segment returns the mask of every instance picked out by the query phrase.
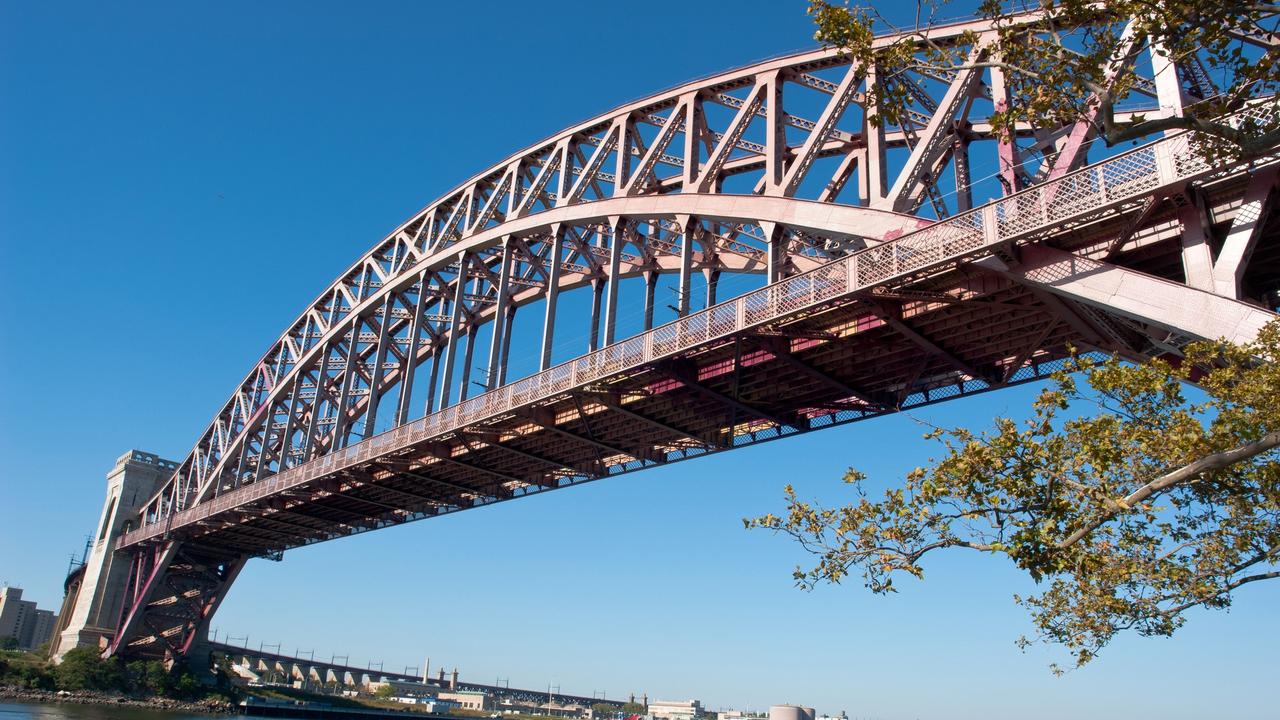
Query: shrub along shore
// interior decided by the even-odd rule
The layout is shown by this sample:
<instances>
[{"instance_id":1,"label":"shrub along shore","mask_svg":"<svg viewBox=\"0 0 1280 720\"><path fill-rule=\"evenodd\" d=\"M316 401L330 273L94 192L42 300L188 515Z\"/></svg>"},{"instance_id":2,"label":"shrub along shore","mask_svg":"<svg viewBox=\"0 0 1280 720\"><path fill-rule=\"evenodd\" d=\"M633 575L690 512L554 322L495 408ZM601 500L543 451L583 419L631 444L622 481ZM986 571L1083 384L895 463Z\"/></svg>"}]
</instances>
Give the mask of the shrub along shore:
<instances>
[{"instance_id":1,"label":"shrub along shore","mask_svg":"<svg viewBox=\"0 0 1280 720\"><path fill-rule=\"evenodd\" d=\"M0 651L0 699L34 702L66 702L79 704L112 705L204 713L233 711L232 696L225 687L210 687L201 683L183 666L168 669L159 661L134 661L126 663L116 659L103 659L95 648L78 648L67 653L60 664L54 665L40 653Z\"/></svg>"},{"instance_id":2,"label":"shrub along shore","mask_svg":"<svg viewBox=\"0 0 1280 720\"><path fill-rule=\"evenodd\" d=\"M196 701L187 701L155 696L145 697L135 697L91 691L57 691L21 688L10 686L0 686L0 700L36 703L65 703L87 705L112 706L191 713L216 714L232 714L237 708L225 697L212 696Z\"/></svg>"}]
</instances>

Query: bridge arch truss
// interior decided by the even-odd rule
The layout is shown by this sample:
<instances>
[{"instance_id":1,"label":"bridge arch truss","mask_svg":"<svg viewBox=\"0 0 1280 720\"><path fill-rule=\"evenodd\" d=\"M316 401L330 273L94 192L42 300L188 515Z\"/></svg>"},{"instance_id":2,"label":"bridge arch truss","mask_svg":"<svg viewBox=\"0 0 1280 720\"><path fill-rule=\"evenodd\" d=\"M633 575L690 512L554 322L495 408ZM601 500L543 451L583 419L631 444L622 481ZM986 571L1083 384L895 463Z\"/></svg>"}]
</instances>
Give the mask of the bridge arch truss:
<instances>
[{"instance_id":1,"label":"bridge arch truss","mask_svg":"<svg viewBox=\"0 0 1280 720\"><path fill-rule=\"evenodd\" d=\"M263 355L117 545L132 557L127 596L111 651L179 655L189 651L247 558L326 539L471 507L1035 379L1056 367L1068 344L1137 358L1172 352L1194 337L1248 337L1273 314L1259 306L1280 261L1270 220L1276 173L1269 159L1231 168L1207 167L1184 137L1174 137L1088 166L1089 127L1017 128L1013 142L994 138L984 117L1001 101L1005 83L996 67L900 78L917 100L901 126L879 125L863 105L866 92L883 79L832 50L783 57L699 80L610 111L527 148L468 180L397 227L328 287ZM587 354L554 364L558 296L579 287L589 294ZM528 307L541 308L537 372L526 378L507 377L515 317ZM1206 90L1139 75L1138 94L1151 103L1132 112L1174 112ZM643 332L629 339L617 333L622 280L644 281ZM722 304L716 294L722 274L758 275L763 288ZM935 41L960 44L976 34L979 54L992 28L976 21L941 28ZM656 289L663 274L676 278L675 322L659 325ZM1007 197L977 207L973 194L992 187ZM985 185L971 168L993 169Z\"/></svg>"}]
</instances>

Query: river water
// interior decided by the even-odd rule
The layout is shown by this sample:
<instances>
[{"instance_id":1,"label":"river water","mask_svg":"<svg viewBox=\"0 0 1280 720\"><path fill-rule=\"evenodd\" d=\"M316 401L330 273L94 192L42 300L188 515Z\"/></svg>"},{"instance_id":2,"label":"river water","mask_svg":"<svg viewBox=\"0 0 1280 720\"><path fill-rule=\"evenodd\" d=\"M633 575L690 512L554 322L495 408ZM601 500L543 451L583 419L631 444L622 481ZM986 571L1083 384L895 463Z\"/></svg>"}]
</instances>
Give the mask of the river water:
<instances>
[{"instance_id":1,"label":"river water","mask_svg":"<svg viewBox=\"0 0 1280 720\"><path fill-rule=\"evenodd\" d=\"M5 701L0 703L0 720L210 720L215 716L178 712L171 712L114 706L86 705L66 703L19 703ZM233 719L238 716L227 716Z\"/></svg>"}]
</instances>

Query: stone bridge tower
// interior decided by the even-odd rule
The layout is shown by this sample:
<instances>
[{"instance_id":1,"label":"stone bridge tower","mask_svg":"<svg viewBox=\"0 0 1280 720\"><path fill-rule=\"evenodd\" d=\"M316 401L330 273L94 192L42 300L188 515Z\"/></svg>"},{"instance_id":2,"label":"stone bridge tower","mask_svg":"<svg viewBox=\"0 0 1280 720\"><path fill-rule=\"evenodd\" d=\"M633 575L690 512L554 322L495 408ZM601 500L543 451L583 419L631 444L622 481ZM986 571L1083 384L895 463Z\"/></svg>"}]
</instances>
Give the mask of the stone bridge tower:
<instances>
[{"instance_id":1,"label":"stone bridge tower","mask_svg":"<svg viewBox=\"0 0 1280 720\"><path fill-rule=\"evenodd\" d=\"M71 649L81 646L104 647L115 631L119 621L131 555L115 552L115 541L120 534L128 531L138 515L139 509L172 474L176 468L175 463L138 450L131 450L118 458L107 478L106 500L79 583L69 583L52 648L52 657L58 662Z\"/></svg>"}]
</instances>

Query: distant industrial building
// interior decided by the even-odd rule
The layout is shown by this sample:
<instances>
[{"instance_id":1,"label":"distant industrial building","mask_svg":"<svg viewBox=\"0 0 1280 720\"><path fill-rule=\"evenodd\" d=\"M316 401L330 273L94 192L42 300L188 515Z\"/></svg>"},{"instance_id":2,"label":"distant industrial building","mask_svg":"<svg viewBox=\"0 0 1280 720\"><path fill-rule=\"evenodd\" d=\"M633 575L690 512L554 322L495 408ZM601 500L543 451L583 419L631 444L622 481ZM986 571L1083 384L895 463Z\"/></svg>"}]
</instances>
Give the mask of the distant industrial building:
<instances>
[{"instance_id":1,"label":"distant industrial building","mask_svg":"<svg viewBox=\"0 0 1280 720\"><path fill-rule=\"evenodd\" d=\"M366 683L364 690L370 694L376 694L385 689L391 694L391 698L407 704L420 704L424 701L436 700L440 702L442 707L455 707L467 710L486 712L494 709L492 698L486 693L481 691L453 690L416 681L398 680L384 677L379 680Z\"/></svg>"},{"instance_id":2,"label":"distant industrial building","mask_svg":"<svg viewBox=\"0 0 1280 720\"><path fill-rule=\"evenodd\" d=\"M541 713L555 717L574 718L589 718L592 712L591 708L586 706L575 703L560 703L550 702L540 706Z\"/></svg>"},{"instance_id":3,"label":"distant industrial building","mask_svg":"<svg viewBox=\"0 0 1280 720\"><path fill-rule=\"evenodd\" d=\"M5 586L0 589L0 638L15 638L20 649L33 650L50 642L55 624L55 617L52 611L38 609L35 602L22 600L22 588Z\"/></svg>"},{"instance_id":4,"label":"distant industrial building","mask_svg":"<svg viewBox=\"0 0 1280 720\"><path fill-rule=\"evenodd\" d=\"M436 695L437 699L456 703L461 709L476 711L488 711L493 708L492 701L488 693L477 691L460 691L441 692Z\"/></svg>"},{"instance_id":5,"label":"distant industrial building","mask_svg":"<svg viewBox=\"0 0 1280 720\"><path fill-rule=\"evenodd\" d=\"M441 700L437 698L409 696L398 696L390 699L396 702L416 706L426 713L435 714L447 714L449 711L459 707L457 703Z\"/></svg>"},{"instance_id":6,"label":"distant industrial building","mask_svg":"<svg viewBox=\"0 0 1280 720\"><path fill-rule=\"evenodd\" d=\"M699 700L675 701L668 701L656 700L648 703L647 712L654 720L694 720L702 717L705 711Z\"/></svg>"}]
</instances>

